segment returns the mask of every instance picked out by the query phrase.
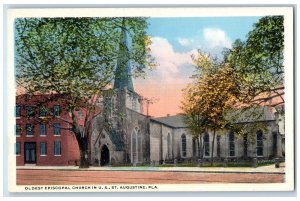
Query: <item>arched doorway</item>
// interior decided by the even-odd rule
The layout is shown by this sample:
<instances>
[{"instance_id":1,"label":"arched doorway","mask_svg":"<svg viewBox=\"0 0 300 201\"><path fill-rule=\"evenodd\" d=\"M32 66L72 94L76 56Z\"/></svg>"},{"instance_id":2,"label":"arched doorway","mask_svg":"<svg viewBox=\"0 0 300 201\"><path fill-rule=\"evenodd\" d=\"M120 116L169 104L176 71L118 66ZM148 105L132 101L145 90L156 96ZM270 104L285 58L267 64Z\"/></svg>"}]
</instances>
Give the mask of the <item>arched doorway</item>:
<instances>
[{"instance_id":1,"label":"arched doorway","mask_svg":"<svg viewBox=\"0 0 300 201\"><path fill-rule=\"evenodd\" d=\"M104 144L101 150L101 166L103 166L108 165L110 161L109 158L110 158L109 154L109 150L107 146L105 145Z\"/></svg>"}]
</instances>

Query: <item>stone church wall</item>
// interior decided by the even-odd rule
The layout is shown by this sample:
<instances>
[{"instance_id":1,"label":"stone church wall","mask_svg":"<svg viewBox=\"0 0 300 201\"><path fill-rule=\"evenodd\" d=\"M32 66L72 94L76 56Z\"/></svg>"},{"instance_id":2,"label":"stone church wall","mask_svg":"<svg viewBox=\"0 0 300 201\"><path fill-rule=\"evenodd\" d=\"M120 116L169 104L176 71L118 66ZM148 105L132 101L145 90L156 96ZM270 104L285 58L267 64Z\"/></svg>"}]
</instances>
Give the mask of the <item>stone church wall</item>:
<instances>
[{"instance_id":1,"label":"stone church wall","mask_svg":"<svg viewBox=\"0 0 300 201\"><path fill-rule=\"evenodd\" d=\"M131 136L135 129L137 128L142 136L142 144L138 146L141 146L143 156L142 157L142 163L149 163L150 153L150 142L149 123L150 121L148 117L144 115L130 109L127 109L126 120L126 133L127 145L126 147L129 159L132 161L131 154L131 145L132 147L131 140Z\"/></svg>"},{"instance_id":2,"label":"stone church wall","mask_svg":"<svg viewBox=\"0 0 300 201\"><path fill-rule=\"evenodd\" d=\"M198 158L198 150L199 148L197 143L196 152L193 148L193 138L188 129L186 128L173 128L157 122L151 120L150 125L150 160L158 162L163 160L170 161L168 157L168 133L171 133L172 149L171 147L172 156L171 160L176 159L180 161L187 161ZM244 153L245 145L243 136L239 136L235 135L234 146L234 155L230 157L229 132L227 131L217 131L215 136L214 153L214 158L220 159L229 158L230 160L243 159L245 158ZM256 141L256 136L254 136L253 140L248 139L247 152L247 157L252 158L256 157L264 159L275 157L274 150L274 139L273 134L276 130L275 121L266 122L267 126L267 132L263 134L263 156L258 157L256 153L257 152ZM204 155L204 159L209 160L212 153L212 149L213 133L209 131L209 155L207 156ZM278 135L276 141L277 139L277 157L282 157L282 151L280 135ZM184 133L186 136L186 156L183 156L182 144L182 140L181 138ZM217 138L218 134L220 136L219 147L219 153L218 150L218 145Z\"/></svg>"},{"instance_id":3,"label":"stone church wall","mask_svg":"<svg viewBox=\"0 0 300 201\"><path fill-rule=\"evenodd\" d=\"M255 157L266 158L274 157L273 145L274 141L273 134L276 130L275 121L271 121L273 122L266 122L267 126L267 132L263 134L263 156L257 156L256 143L256 136L253 136L251 140L249 135L248 137L247 156L251 158ZM229 132L223 131L217 131L216 134L215 138L214 153L214 157L218 157L217 146L217 135L220 135L220 157L223 158L243 158L244 156L244 141L243 136L236 136L235 134L235 142L234 140L235 148L235 154L234 156L230 156L229 144ZM282 151L280 136L277 136L277 156L280 157L282 156L281 149ZM209 131L209 140L210 146L209 144L210 155L208 156L204 156L204 158L211 158L212 148L213 133Z\"/></svg>"},{"instance_id":4,"label":"stone church wall","mask_svg":"<svg viewBox=\"0 0 300 201\"><path fill-rule=\"evenodd\" d=\"M150 160L153 161L157 161L157 162L161 160L161 147L160 145L161 139L162 125L151 121L150 124L150 151L151 149L150 156Z\"/></svg>"},{"instance_id":5,"label":"stone church wall","mask_svg":"<svg viewBox=\"0 0 300 201\"><path fill-rule=\"evenodd\" d=\"M193 145L192 136L189 132L187 128L177 128L175 129L174 130L174 142L173 146L174 150L174 157L178 159L188 159L193 157ZM186 137L186 156L183 156L182 146L182 142L181 138L184 133Z\"/></svg>"}]
</instances>

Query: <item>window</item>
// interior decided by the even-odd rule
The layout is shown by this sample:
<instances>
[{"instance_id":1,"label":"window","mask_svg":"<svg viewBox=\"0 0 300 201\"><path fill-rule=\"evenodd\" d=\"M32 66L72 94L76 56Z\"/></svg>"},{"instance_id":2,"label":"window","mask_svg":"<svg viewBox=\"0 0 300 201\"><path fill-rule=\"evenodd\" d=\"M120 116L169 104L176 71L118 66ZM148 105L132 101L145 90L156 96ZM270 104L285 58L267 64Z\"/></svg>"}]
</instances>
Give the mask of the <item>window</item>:
<instances>
[{"instance_id":1,"label":"window","mask_svg":"<svg viewBox=\"0 0 300 201\"><path fill-rule=\"evenodd\" d=\"M257 156L263 156L263 134L261 130L258 130L257 133L257 141L256 139L257 143Z\"/></svg>"},{"instance_id":2,"label":"window","mask_svg":"<svg viewBox=\"0 0 300 201\"><path fill-rule=\"evenodd\" d=\"M138 130L137 140L137 144L138 148L137 146L138 156L138 161L142 162L143 161L142 146L142 136L140 132L140 130Z\"/></svg>"},{"instance_id":3,"label":"window","mask_svg":"<svg viewBox=\"0 0 300 201\"><path fill-rule=\"evenodd\" d=\"M142 136L140 132L141 131L137 129L139 128L135 128L131 135L131 156L132 162L133 164L137 162L142 162L143 160L142 143Z\"/></svg>"},{"instance_id":4,"label":"window","mask_svg":"<svg viewBox=\"0 0 300 201\"><path fill-rule=\"evenodd\" d=\"M171 159L172 157L172 146L171 137L170 133L168 133L167 140L168 146L167 144L168 148L168 159Z\"/></svg>"},{"instance_id":5,"label":"window","mask_svg":"<svg viewBox=\"0 0 300 201\"><path fill-rule=\"evenodd\" d=\"M221 141L220 143L221 139L220 141L221 137L222 136L217 135L217 157L220 157L221 155L221 150L220 145L221 147Z\"/></svg>"},{"instance_id":6,"label":"window","mask_svg":"<svg viewBox=\"0 0 300 201\"><path fill-rule=\"evenodd\" d=\"M21 153L21 151L20 142L16 142L18 143L15 143L15 153L16 155L20 155Z\"/></svg>"},{"instance_id":7,"label":"window","mask_svg":"<svg viewBox=\"0 0 300 201\"><path fill-rule=\"evenodd\" d=\"M83 115L82 111L79 111L78 113L78 117L81 121L83 119Z\"/></svg>"},{"instance_id":8,"label":"window","mask_svg":"<svg viewBox=\"0 0 300 201\"><path fill-rule=\"evenodd\" d=\"M18 125L17 123L15 132L16 136L20 136L21 134L21 128L19 124Z\"/></svg>"},{"instance_id":9,"label":"window","mask_svg":"<svg viewBox=\"0 0 300 201\"><path fill-rule=\"evenodd\" d=\"M235 143L234 134L235 133L231 132L229 134L229 156L235 156Z\"/></svg>"},{"instance_id":10,"label":"window","mask_svg":"<svg viewBox=\"0 0 300 201\"><path fill-rule=\"evenodd\" d=\"M184 133L181 137L182 151L182 156L185 157L186 157L187 153L186 152L186 136Z\"/></svg>"},{"instance_id":11,"label":"window","mask_svg":"<svg viewBox=\"0 0 300 201\"><path fill-rule=\"evenodd\" d=\"M204 156L209 156L210 155L209 148L209 134L207 133L205 133L204 138Z\"/></svg>"},{"instance_id":12,"label":"window","mask_svg":"<svg viewBox=\"0 0 300 201\"><path fill-rule=\"evenodd\" d=\"M132 134L131 139L131 144L132 148L131 146L132 152L132 162L135 163L136 163L138 158L137 157L137 153L138 155L137 150L137 130L135 129Z\"/></svg>"},{"instance_id":13,"label":"window","mask_svg":"<svg viewBox=\"0 0 300 201\"><path fill-rule=\"evenodd\" d=\"M46 143L47 142L40 142L40 154L41 156L45 156L47 154Z\"/></svg>"},{"instance_id":14,"label":"window","mask_svg":"<svg viewBox=\"0 0 300 201\"><path fill-rule=\"evenodd\" d=\"M61 142L57 141L55 141L54 144L54 155L56 156L60 156L61 154Z\"/></svg>"},{"instance_id":15,"label":"window","mask_svg":"<svg viewBox=\"0 0 300 201\"><path fill-rule=\"evenodd\" d=\"M58 136L59 134L60 136L60 123L54 123L53 126L54 131L54 135Z\"/></svg>"},{"instance_id":16,"label":"window","mask_svg":"<svg viewBox=\"0 0 300 201\"><path fill-rule=\"evenodd\" d=\"M20 106L16 106L16 112L15 110L16 114L16 117L20 117L21 115L21 107Z\"/></svg>"},{"instance_id":17,"label":"window","mask_svg":"<svg viewBox=\"0 0 300 201\"><path fill-rule=\"evenodd\" d=\"M40 117L45 117L47 113L47 110L44 106L40 108Z\"/></svg>"},{"instance_id":18,"label":"window","mask_svg":"<svg viewBox=\"0 0 300 201\"><path fill-rule=\"evenodd\" d=\"M110 111L110 117L113 117L115 115L114 112L114 106L115 108L114 104L114 100L112 97L110 104L110 109L109 107Z\"/></svg>"},{"instance_id":19,"label":"window","mask_svg":"<svg viewBox=\"0 0 300 201\"><path fill-rule=\"evenodd\" d=\"M46 134L46 125L44 124L40 124L40 134L41 136L45 136Z\"/></svg>"},{"instance_id":20,"label":"window","mask_svg":"<svg viewBox=\"0 0 300 201\"><path fill-rule=\"evenodd\" d=\"M276 156L277 156L277 133L275 132L272 133L273 137L273 155Z\"/></svg>"},{"instance_id":21,"label":"window","mask_svg":"<svg viewBox=\"0 0 300 201\"><path fill-rule=\"evenodd\" d=\"M136 99L134 98L132 101L132 110L136 111L137 109Z\"/></svg>"},{"instance_id":22,"label":"window","mask_svg":"<svg viewBox=\"0 0 300 201\"><path fill-rule=\"evenodd\" d=\"M244 152L244 157L247 157L248 155L248 135L246 132L243 137Z\"/></svg>"},{"instance_id":23,"label":"window","mask_svg":"<svg viewBox=\"0 0 300 201\"><path fill-rule=\"evenodd\" d=\"M33 136L33 132L34 128L32 124L26 124L26 136Z\"/></svg>"},{"instance_id":24,"label":"window","mask_svg":"<svg viewBox=\"0 0 300 201\"><path fill-rule=\"evenodd\" d=\"M27 117L33 117L34 115L34 114L32 106L27 106L26 109L26 113Z\"/></svg>"},{"instance_id":25,"label":"window","mask_svg":"<svg viewBox=\"0 0 300 201\"><path fill-rule=\"evenodd\" d=\"M79 125L79 129L81 134L83 135L84 129L82 125Z\"/></svg>"},{"instance_id":26,"label":"window","mask_svg":"<svg viewBox=\"0 0 300 201\"><path fill-rule=\"evenodd\" d=\"M60 116L60 106L59 105L55 105L53 108L54 112L53 111L54 115L55 116Z\"/></svg>"}]
</instances>

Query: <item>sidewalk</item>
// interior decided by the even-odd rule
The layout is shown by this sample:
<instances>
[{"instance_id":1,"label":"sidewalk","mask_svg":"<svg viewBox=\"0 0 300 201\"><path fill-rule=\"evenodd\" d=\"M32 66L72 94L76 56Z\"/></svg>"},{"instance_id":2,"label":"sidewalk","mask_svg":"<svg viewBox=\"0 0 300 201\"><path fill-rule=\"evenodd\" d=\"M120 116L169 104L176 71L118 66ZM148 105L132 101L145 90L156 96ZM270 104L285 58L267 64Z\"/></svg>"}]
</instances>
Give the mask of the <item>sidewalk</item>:
<instances>
[{"instance_id":1,"label":"sidewalk","mask_svg":"<svg viewBox=\"0 0 300 201\"><path fill-rule=\"evenodd\" d=\"M145 166L129 167L107 167L109 166L101 167L94 167L92 166L88 168L80 168L77 166L17 166L17 170L25 170L29 169L34 170L56 170L87 171L146 171L169 172L192 172L215 173L251 173L274 174L285 174L285 164L281 163L279 168L275 168L275 165L260 166L256 168L248 167L149 167Z\"/></svg>"}]
</instances>

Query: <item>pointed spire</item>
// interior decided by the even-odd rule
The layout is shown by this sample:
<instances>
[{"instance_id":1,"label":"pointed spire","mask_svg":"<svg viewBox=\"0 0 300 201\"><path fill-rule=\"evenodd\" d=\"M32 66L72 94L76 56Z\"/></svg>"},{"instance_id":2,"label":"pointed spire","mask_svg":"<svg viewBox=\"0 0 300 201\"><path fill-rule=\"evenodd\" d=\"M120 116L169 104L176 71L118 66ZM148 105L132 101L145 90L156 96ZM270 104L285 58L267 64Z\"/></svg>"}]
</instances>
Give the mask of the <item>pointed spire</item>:
<instances>
[{"instance_id":1,"label":"pointed spire","mask_svg":"<svg viewBox=\"0 0 300 201\"><path fill-rule=\"evenodd\" d=\"M132 79L131 68L131 63L129 57L129 51L130 49L127 34L127 32L125 28L125 19L123 18L122 28L120 41L119 52L115 74L114 89L126 88L131 91L134 91Z\"/></svg>"}]
</instances>

